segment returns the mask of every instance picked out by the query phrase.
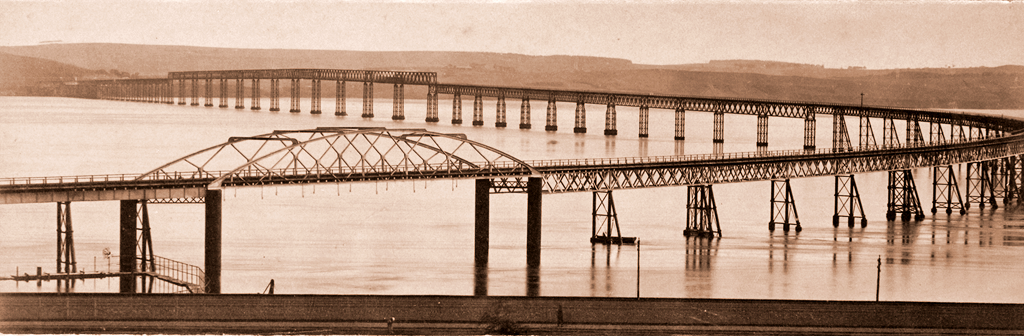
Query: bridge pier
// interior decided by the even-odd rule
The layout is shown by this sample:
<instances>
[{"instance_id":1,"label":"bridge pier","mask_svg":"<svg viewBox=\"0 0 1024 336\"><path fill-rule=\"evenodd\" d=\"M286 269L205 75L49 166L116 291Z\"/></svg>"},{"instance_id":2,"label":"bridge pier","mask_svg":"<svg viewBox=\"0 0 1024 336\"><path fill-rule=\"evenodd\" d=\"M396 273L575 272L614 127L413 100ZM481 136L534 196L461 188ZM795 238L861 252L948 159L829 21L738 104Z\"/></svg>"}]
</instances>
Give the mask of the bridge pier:
<instances>
[{"instance_id":1,"label":"bridge pier","mask_svg":"<svg viewBox=\"0 0 1024 336\"><path fill-rule=\"evenodd\" d=\"M867 219L861 201L859 191L856 184L854 175L845 176L835 175L835 182L834 207L833 226L838 228L841 218L846 217L848 220L848 227L854 228L856 218L860 218L860 223L862 228L867 227Z\"/></svg>"},{"instance_id":2,"label":"bridge pier","mask_svg":"<svg viewBox=\"0 0 1024 336\"><path fill-rule=\"evenodd\" d=\"M500 92L497 99L496 108L496 118L495 127L502 128L507 127L507 117L506 104L504 94L504 92Z\"/></svg>"},{"instance_id":3,"label":"bridge pier","mask_svg":"<svg viewBox=\"0 0 1024 336\"><path fill-rule=\"evenodd\" d=\"M335 116L347 116L346 91L346 81L336 81L336 105Z\"/></svg>"},{"instance_id":4,"label":"bridge pier","mask_svg":"<svg viewBox=\"0 0 1024 336\"><path fill-rule=\"evenodd\" d=\"M967 214L964 206L958 186L954 171L952 169L952 165L947 166L937 166L933 168L933 196L931 212L934 214L937 213L938 209L944 207L947 214L952 214L954 210L959 210L961 215Z\"/></svg>"},{"instance_id":5,"label":"bridge pier","mask_svg":"<svg viewBox=\"0 0 1024 336\"><path fill-rule=\"evenodd\" d=\"M994 209L998 208L997 198L1002 198L1004 201L1003 205L1007 204L1006 199L1006 161L1005 159L997 159L989 161L990 163L990 203Z\"/></svg>"},{"instance_id":6,"label":"bridge pier","mask_svg":"<svg viewBox=\"0 0 1024 336\"><path fill-rule=\"evenodd\" d=\"M965 209L970 209L972 203L977 203L980 209L984 209L986 201L986 191L991 189L991 184L990 177L988 173L989 167L987 162L983 161L981 162L973 162L967 163L967 201L965 205Z\"/></svg>"},{"instance_id":7,"label":"bridge pier","mask_svg":"<svg viewBox=\"0 0 1024 336\"><path fill-rule=\"evenodd\" d=\"M74 247L73 230L71 216L71 202L57 202L57 264L56 273L77 273L77 265Z\"/></svg>"},{"instance_id":8,"label":"bridge pier","mask_svg":"<svg viewBox=\"0 0 1024 336\"><path fill-rule=\"evenodd\" d=\"M137 272L136 263L137 241L136 233L137 229L136 224L138 220L137 204L138 200L122 200L120 203L120 231L119 256L119 272ZM119 281L119 293L136 293L136 284L135 277L131 275L121 275Z\"/></svg>"},{"instance_id":9,"label":"bridge pier","mask_svg":"<svg viewBox=\"0 0 1024 336\"><path fill-rule=\"evenodd\" d=\"M205 89L204 106L207 107L211 107L213 106L212 99L212 89L213 85L212 80L211 78L207 78L205 81Z\"/></svg>"},{"instance_id":10,"label":"bridge pier","mask_svg":"<svg viewBox=\"0 0 1024 336\"><path fill-rule=\"evenodd\" d=\"M649 107L646 102L639 108L639 127L638 138L645 138L649 137Z\"/></svg>"},{"instance_id":11,"label":"bridge pier","mask_svg":"<svg viewBox=\"0 0 1024 336\"><path fill-rule=\"evenodd\" d=\"M761 112L757 115L756 138L756 146L758 151L766 151L768 144L768 115Z\"/></svg>"},{"instance_id":12,"label":"bridge pier","mask_svg":"<svg viewBox=\"0 0 1024 336\"><path fill-rule=\"evenodd\" d=\"M604 136L613 135L611 136L617 135L616 121L617 121L615 100L614 96L609 96L609 101L607 105L606 113L605 118L605 125Z\"/></svg>"},{"instance_id":13,"label":"bridge pier","mask_svg":"<svg viewBox=\"0 0 1024 336\"><path fill-rule=\"evenodd\" d=\"M840 110L833 115L833 139L832 148L833 152L840 152L851 151L853 150L846 122L844 113Z\"/></svg>"},{"instance_id":14,"label":"bridge pier","mask_svg":"<svg viewBox=\"0 0 1024 336\"><path fill-rule=\"evenodd\" d=\"M687 226L684 232L684 236L688 237L692 236L706 238L712 238L716 235L721 237L721 230L712 188L712 185L690 185L687 191L688 195L687 202Z\"/></svg>"},{"instance_id":15,"label":"bridge pier","mask_svg":"<svg viewBox=\"0 0 1024 336\"><path fill-rule=\"evenodd\" d=\"M452 114L452 118L451 123L454 125L462 125L462 101L461 97L460 92L455 92L453 95Z\"/></svg>"},{"instance_id":16,"label":"bridge pier","mask_svg":"<svg viewBox=\"0 0 1024 336\"><path fill-rule=\"evenodd\" d=\"M292 78L291 81L290 104L290 113L300 113L301 111L300 105L301 89L301 79L296 78Z\"/></svg>"},{"instance_id":17,"label":"bridge pier","mask_svg":"<svg viewBox=\"0 0 1024 336\"><path fill-rule=\"evenodd\" d=\"M280 107L279 100L280 102L279 85L279 78L271 78L270 83L271 87L270 98L270 106L269 111L276 112L280 111Z\"/></svg>"},{"instance_id":18,"label":"bridge pier","mask_svg":"<svg viewBox=\"0 0 1024 336\"><path fill-rule=\"evenodd\" d=\"M790 179L778 180L771 180L771 218L768 225L769 231L774 231L776 224L783 224L783 232L789 232L791 215L795 223L795 231L798 232L802 231L794 199L790 185Z\"/></svg>"},{"instance_id":19,"label":"bridge pier","mask_svg":"<svg viewBox=\"0 0 1024 336\"><path fill-rule=\"evenodd\" d=\"M393 102L393 113L392 120L405 120L404 109L404 84L395 83L393 91L394 95Z\"/></svg>"},{"instance_id":20,"label":"bridge pier","mask_svg":"<svg viewBox=\"0 0 1024 336\"><path fill-rule=\"evenodd\" d=\"M364 82L363 99L362 103L363 105L363 111L361 117L366 118L374 118L373 104L374 100L373 85L373 81Z\"/></svg>"},{"instance_id":21,"label":"bridge pier","mask_svg":"<svg viewBox=\"0 0 1024 336\"><path fill-rule=\"evenodd\" d=\"M967 141L967 132L965 132L962 124L955 124L950 126L951 130L950 142L955 143L961 143Z\"/></svg>"},{"instance_id":22,"label":"bridge pier","mask_svg":"<svg viewBox=\"0 0 1024 336\"><path fill-rule=\"evenodd\" d=\"M236 91L235 105L235 109L245 109L244 102L244 79L238 78L235 85Z\"/></svg>"},{"instance_id":23,"label":"bridge pier","mask_svg":"<svg viewBox=\"0 0 1024 336\"><path fill-rule=\"evenodd\" d=\"M815 138L816 126L816 114L808 107L804 120L804 126L803 149L806 151L814 151L816 148Z\"/></svg>"},{"instance_id":24,"label":"bridge pier","mask_svg":"<svg viewBox=\"0 0 1024 336\"><path fill-rule=\"evenodd\" d=\"M260 79L253 78L252 81L252 85L251 106L250 110L261 110L260 99Z\"/></svg>"},{"instance_id":25,"label":"bridge pier","mask_svg":"<svg viewBox=\"0 0 1024 336\"><path fill-rule=\"evenodd\" d=\"M228 108L228 82L226 78L221 78L219 84L220 84L219 97L219 103L218 108Z\"/></svg>"},{"instance_id":26,"label":"bridge pier","mask_svg":"<svg viewBox=\"0 0 1024 336\"><path fill-rule=\"evenodd\" d=\"M489 200L491 184L491 179L477 179L475 183L475 225L474 262L476 267L486 267L488 263L489 253Z\"/></svg>"},{"instance_id":27,"label":"bridge pier","mask_svg":"<svg viewBox=\"0 0 1024 336\"><path fill-rule=\"evenodd\" d=\"M542 194L543 182L542 178L534 177L529 177L527 184L527 266L535 268L540 266L541 258L542 201Z\"/></svg>"},{"instance_id":28,"label":"bridge pier","mask_svg":"<svg viewBox=\"0 0 1024 336\"><path fill-rule=\"evenodd\" d=\"M545 131L557 131L557 108L556 103L553 97L548 99L546 115Z\"/></svg>"},{"instance_id":29,"label":"bridge pier","mask_svg":"<svg viewBox=\"0 0 1024 336\"><path fill-rule=\"evenodd\" d=\"M584 102L583 103L582 99L577 101L576 106L574 118L574 124L573 133L587 133L586 120L586 110Z\"/></svg>"},{"instance_id":30,"label":"bridge pier","mask_svg":"<svg viewBox=\"0 0 1024 336\"><path fill-rule=\"evenodd\" d=\"M923 143L924 139L923 134L918 121L916 114L911 116L912 119L907 119L906 129L906 144L909 146L917 145Z\"/></svg>"},{"instance_id":31,"label":"bridge pier","mask_svg":"<svg viewBox=\"0 0 1024 336\"><path fill-rule=\"evenodd\" d=\"M590 243L613 244L632 244L636 242L636 237L623 237L620 228L614 203L613 195L611 190L605 191L594 191L592 199L592 235L590 239ZM603 233L599 231L606 229Z\"/></svg>"},{"instance_id":32,"label":"bridge pier","mask_svg":"<svg viewBox=\"0 0 1024 336\"><path fill-rule=\"evenodd\" d=\"M720 144L724 144L724 112L720 111L715 111L713 114L713 143Z\"/></svg>"},{"instance_id":33,"label":"bridge pier","mask_svg":"<svg viewBox=\"0 0 1024 336\"><path fill-rule=\"evenodd\" d=\"M472 126L484 126L483 115L483 106L481 94L477 93L474 98L473 113L473 117Z\"/></svg>"},{"instance_id":34,"label":"bridge pier","mask_svg":"<svg viewBox=\"0 0 1024 336\"><path fill-rule=\"evenodd\" d=\"M315 78L311 80L311 114L322 114L321 105L321 80Z\"/></svg>"},{"instance_id":35,"label":"bridge pier","mask_svg":"<svg viewBox=\"0 0 1024 336\"><path fill-rule=\"evenodd\" d=\"M901 217L903 221L908 221L912 220L919 221L924 219L924 215L913 178L911 170L888 171L888 198L886 218L891 221L895 219L897 213L901 213Z\"/></svg>"},{"instance_id":36,"label":"bridge pier","mask_svg":"<svg viewBox=\"0 0 1024 336\"><path fill-rule=\"evenodd\" d=\"M425 122L439 122L438 99L437 88L433 85L428 85L427 107L427 111L426 115Z\"/></svg>"},{"instance_id":37,"label":"bridge pier","mask_svg":"<svg viewBox=\"0 0 1024 336\"><path fill-rule=\"evenodd\" d=\"M191 97L190 106L199 106L198 93L198 79L192 79L191 82Z\"/></svg>"},{"instance_id":38,"label":"bridge pier","mask_svg":"<svg viewBox=\"0 0 1024 336\"><path fill-rule=\"evenodd\" d=\"M178 105L186 105L186 80L182 79L178 81L179 85L178 92L179 99L178 100Z\"/></svg>"},{"instance_id":39,"label":"bridge pier","mask_svg":"<svg viewBox=\"0 0 1024 336\"><path fill-rule=\"evenodd\" d=\"M204 253L205 293L216 294L220 294L221 290L221 257L222 199L222 190L207 189L205 196L205 240Z\"/></svg>"},{"instance_id":40,"label":"bridge pier","mask_svg":"<svg viewBox=\"0 0 1024 336\"><path fill-rule=\"evenodd\" d=\"M888 117L883 117L883 148L894 148L900 146L899 142L898 137L893 119Z\"/></svg>"},{"instance_id":41,"label":"bridge pier","mask_svg":"<svg viewBox=\"0 0 1024 336\"><path fill-rule=\"evenodd\" d=\"M875 137L870 122L870 118L862 115L859 119L859 137L858 146L864 149L876 149L877 145Z\"/></svg>"},{"instance_id":42,"label":"bridge pier","mask_svg":"<svg viewBox=\"0 0 1024 336\"><path fill-rule=\"evenodd\" d=\"M676 107L674 117L675 115L674 136L674 140L685 140L685 111L680 102L680 105Z\"/></svg>"},{"instance_id":43,"label":"bridge pier","mask_svg":"<svg viewBox=\"0 0 1024 336\"><path fill-rule=\"evenodd\" d=\"M521 105L520 121L519 128L522 129L531 129L531 124L530 105L528 97L523 97Z\"/></svg>"}]
</instances>

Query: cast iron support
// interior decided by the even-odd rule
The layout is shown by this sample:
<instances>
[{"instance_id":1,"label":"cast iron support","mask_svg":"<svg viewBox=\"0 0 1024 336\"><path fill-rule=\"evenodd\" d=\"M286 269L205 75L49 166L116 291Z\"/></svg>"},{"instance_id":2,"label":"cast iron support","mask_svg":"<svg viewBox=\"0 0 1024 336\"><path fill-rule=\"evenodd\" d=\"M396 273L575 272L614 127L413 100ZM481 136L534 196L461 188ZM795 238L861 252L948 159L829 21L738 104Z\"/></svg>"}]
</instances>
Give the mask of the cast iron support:
<instances>
[{"instance_id":1,"label":"cast iron support","mask_svg":"<svg viewBox=\"0 0 1024 336\"><path fill-rule=\"evenodd\" d=\"M496 106L496 116L495 127L502 128L507 127L507 115L505 97L503 91L500 91L497 99Z\"/></svg>"},{"instance_id":2,"label":"cast iron support","mask_svg":"<svg viewBox=\"0 0 1024 336\"><path fill-rule=\"evenodd\" d=\"M527 186L527 267L539 267L541 259L541 238L542 218L541 214L542 208L542 178L530 177L529 176Z\"/></svg>"},{"instance_id":3,"label":"cast iron support","mask_svg":"<svg viewBox=\"0 0 1024 336\"><path fill-rule=\"evenodd\" d=\"M765 151L768 145L768 116L762 112L757 115L756 132L756 146L758 151Z\"/></svg>"},{"instance_id":4,"label":"cast iron support","mask_svg":"<svg viewBox=\"0 0 1024 336\"><path fill-rule=\"evenodd\" d=\"M483 115L483 108L482 97L478 92L474 98L473 113L473 117L472 126L484 126Z\"/></svg>"},{"instance_id":5,"label":"cast iron support","mask_svg":"<svg viewBox=\"0 0 1024 336\"><path fill-rule=\"evenodd\" d=\"M771 209L769 225L768 224L769 231L774 231L776 224L782 224L784 233L790 231L791 218L795 224L795 231L798 232L802 231L793 195L791 190L789 178L784 180L771 180Z\"/></svg>"},{"instance_id":6,"label":"cast iron support","mask_svg":"<svg viewBox=\"0 0 1024 336\"><path fill-rule=\"evenodd\" d=\"M685 110L682 106L681 101L675 110L675 115L674 140L685 140Z\"/></svg>"},{"instance_id":7,"label":"cast iron support","mask_svg":"<svg viewBox=\"0 0 1024 336\"><path fill-rule=\"evenodd\" d=\"M991 187L990 175L988 174L989 166L987 162L972 162L967 164L967 200L965 206L966 209L970 209L972 203L977 203L980 209L984 209L987 202L986 193Z\"/></svg>"},{"instance_id":8,"label":"cast iron support","mask_svg":"<svg viewBox=\"0 0 1024 336\"><path fill-rule=\"evenodd\" d=\"M205 241L204 252L205 280L206 280L204 293L215 294L221 294L221 256L222 190L207 189L205 197Z\"/></svg>"},{"instance_id":9,"label":"cast iron support","mask_svg":"<svg viewBox=\"0 0 1024 336\"><path fill-rule=\"evenodd\" d=\"M119 256L119 272L126 273L132 273L137 272L136 265L136 253L137 249L136 230L138 212L136 207L139 201L133 200L122 200L120 203L120 233ZM136 283L134 275L121 275L119 281L119 293L136 293Z\"/></svg>"},{"instance_id":10,"label":"cast iron support","mask_svg":"<svg viewBox=\"0 0 1024 336\"><path fill-rule=\"evenodd\" d=\"M531 129L531 114L529 98L523 96L521 106L520 120L519 129Z\"/></svg>"},{"instance_id":11,"label":"cast iron support","mask_svg":"<svg viewBox=\"0 0 1024 336\"><path fill-rule=\"evenodd\" d=\"M212 107L213 105L212 90L213 86L212 79L208 77L205 81L205 87L204 106L207 107Z\"/></svg>"},{"instance_id":12,"label":"cast iron support","mask_svg":"<svg viewBox=\"0 0 1024 336\"><path fill-rule=\"evenodd\" d=\"M581 99L577 101L576 105L574 122L574 126L573 133L587 133L586 122L586 112L585 105Z\"/></svg>"},{"instance_id":13,"label":"cast iron support","mask_svg":"<svg viewBox=\"0 0 1024 336\"><path fill-rule=\"evenodd\" d=\"M462 124L462 101L461 97L460 92L456 92L453 94L452 113L452 117L451 124L456 125Z\"/></svg>"},{"instance_id":14,"label":"cast iron support","mask_svg":"<svg viewBox=\"0 0 1024 336\"><path fill-rule=\"evenodd\" d=\"M901 218L904 222L912 220L919 221L924 219L924 215L913 178L911 170L888 171L888 198L886 219L891 220L895 220L896 214L901 212Z\"/></svg>"},{"instance_id":15,"label":"cast iron support","mask_svg":"<svg viewBox=\"0 0 1024 336\"><path fill-rule=\"evenodd\" d=\"M933 196L931 212L936 214L939 208L945 208L946 214L952 214L954 210L958 210L961 215L966 214L966 209L962 200L955 174L951 165L946 166L937 166L933 168Z\"/></svg>"},{"instance_id":16,"label":"cast iron support","mask_svg":"<svg viewBox=\"0 0 1024 336\"><path fill-rule=\"evenodd\" d=\"M489 254L489 200L491 180L487 179L477 179L475 185L475 242L474 259L476 267L487 266Z\"/></svg>"},{"instance_id":17,"label":"cast iron support","mask_svg":"<svg viewBox=\"0 0 1024 336\"><path fill-rule=\"evenodd\" d=\"M640 106L639 111L639 132L638 137L643 138L649 137L649 108L645 98L645 102Z\"/></svg>"},{"instance_id":18,"label":"cast iron support","mask_svg":"<svg viewBox=\"0 0 1024 336\"><path fill-rule=\"evenodd\" d=\"M720 111L715 111L713 114L713 143L724 143L724 112Z\"/></svg>"},{"instance_id":19,"label":"cast iron support","mask_svg":"<svg viewBox=\"0 0 1024 336\"><path fill-rule=\"evenodd\" d=\"M804 120L804 136L803 149L806 151L814 151L816 148L815 136L816 128L816 115L811 108L807 108Z\"/></svg>"},{"instance_id":20,"label":"cast iron support","mask_svg":"<svg viewBox=\"0 0 1024 336\"><path fill-rule=\"evenodd\" d=\"M373 91L374 90L374 86L372 81L364 82L363 98L362 102L363 106L361 118L374 118L374 113L373 104L375 99Z\"/></svg>"},{"instance_id":21,"label":"cast iron support","mask_svg":"<svg viewBox=\"0 0 1024 336\"><path fill-rule=\"evenodd\" d=\"M833 143L832 150L835 152L840 152L851 151L852 147L845 119L845 115L840 111L833 116Z\"/></svg>"},{"instance_id":22,"label":"cast iron support","mask_svg":"<svg viewBox=\"0 0 1024 336\"><path fill-rule=\"evenodd\" d=\"M856 218L861 218L860 224L862 228L867 226L867 221L860 198L859 191L856 184L854 175L844 176L836 175L835 180L834 211L833 222L833 227L838 227L841 218L846 217L848 220L848 227L854 227Z\"/></svg>"},{"instance_id":23,"label":"cast iron support","mask_svg":"<svg viewBox=\"0 0 1024 336\"><path fill-rule=\"evenodd\" d=\"M73 230L71 216L70 202L57 202L57 273L77 273L77 266L74 248Z\"/></svg>"},{"instance_id":24,"label":"cast iron support","mask_svg":"<svg viewBox=\"0 0 1024 336\"><path fill-rule=\"evenodd\" d=\"M438 97L436 86L432 85L428 85L427 110L427 114L425 120L427 122L439 122Z\"/></svg>"},{"instance_id":25,"label":"cast iron support","mask_svg":"<svg viewBox=\"0 0 1024 336\"><path fill-rule=\"evenodd\" d=\"M235 109L244 109L244 80L239 78L240 79L236 79L236 85L235 83L236 92L235 105Z\"/></svg>"},{"instance_id":26,"label":"cast iron support","mask_svg":"<svg viewBox=\"0 0 1024 336\"><path fill-rule=\"evenodd\" d=\"M545 131L557 131L557 108L556 103L553 97L549 99L547 105L546 116Z\"/></svg>"},{"instance_id":27,"label":"cast iron support","mask_svg":"<svg viewBox=\"0 0 1024 336\"><path fill-rule=\"evenodd\" d=\"M617 135L616 120L617 119L616 112L616 105L614 96L609 96L608 101L605 118L605 126L604 135Z\"/></svg>"},{"instance_id":28,"label":"cast iron support","mask_svg":"<svg viewBox=\"0 0 1024 336\"><path fill-rule=\"evenodd\" d=\"M294 113L300 113L301 111L300 107L301 87L301 79L293 78L291 81L291 89L290 108L289 112Z\"/></svg>"},{"instance_id":29,"label":"cast iron support","mask_svg":"<svg viewBox=\"0 0 1024 336\"><path fill-rule=\"evenodd\" d=\"M219 98L219 106L217 107L224 108L228 108L228 81L226 78L222 78L219 82L220 83Z\"/></svg>"},{"instance_id":30,"label":"cast iron support","mask_svg":"<svg viewBox=\"0 0 1024 336\"><path fill-rule=\"evenodd\" d=\"M260 93L260 79L254 78L253 77L251 87L252 85L251 105L250 109L256 111L261 110L260 101L261 98Z\"/></svg>"},{"instance_id":31,"label":"cast iron support","mask_svg":"<svg viewBox=\"0 0 1024 336\"><path fill-rule=\"evenodd\" d=\"M280 111L280 97L279 86L280 86L278 78L271 78L271 101L270 99L271 106L269 111L274 112Z\"/></svg>"},{"instance_id":32,"label":"cast iron support","mask_svg":"<svg viewBox=\"0 0 1024 336\"><path fill-rule=\"evenodd\" d=\"M684 236L688 237L693 236L706 238L721 237L721 231L715 202L713 194L712 185L692 185L688 186L687 211L687 226L684 232Z\"/></svg>"},{"instance_id":33,"label":"cast iron support","mask_svg":"<svg viewBox=\"0 0 1024 336\"><path fill-rule=\"evenodd\" d=\"M311 114L322 114L321 105L321 80L315 78L311 80L311 108L310 110Z\"/></svg>"},{"instance_id":34,"label":"cast iron support","mask_svg":"<svg viewBox=\"0 0 1024 336\"><path fill-rule=\"evenodd\" d=\"M396 83L393 90L394 95L393 102L393 113L392 120L405 120L404 109L404 84Z\"/></svg>"},{"instance_id":35,"label":"cast iron support","mask_svg":"<svg viewBox=\"0 0 1024 336\"><path fill-rule=\"evenodd\" d=\"M347 116L346 88L346 82L338 80L336 83L336 105L335 116ZM428 111L429 109L429 97L428 99Z\"/></svg>"}]
</instances>

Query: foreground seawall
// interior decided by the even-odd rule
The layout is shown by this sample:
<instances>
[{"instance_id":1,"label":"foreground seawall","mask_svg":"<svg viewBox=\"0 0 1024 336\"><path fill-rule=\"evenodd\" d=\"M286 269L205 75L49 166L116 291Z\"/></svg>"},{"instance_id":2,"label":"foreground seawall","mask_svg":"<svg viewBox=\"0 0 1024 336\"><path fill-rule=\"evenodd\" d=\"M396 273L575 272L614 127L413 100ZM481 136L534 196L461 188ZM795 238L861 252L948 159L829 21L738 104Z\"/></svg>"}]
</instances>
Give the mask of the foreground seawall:
<instances>
[{"instance_id":1,"label":"foreground seawall","mask_svg":"<svg viewBox=\"0 0 1024 336\"><path fill-rule=\"evenodd\" d=\"M774 333L1015 334L1024 333L1024 305L1004 304L767 300L583 298L571 297L376 296L322 295L189 295L159 294L137 295L105 294L0 293L0 333L203 333L342 333L389 334L387 319L394 318L390 333L473 333L498 332L563 333L595 332L619 334L683 333L694 334Z\"/></svg>"}]
</instances>

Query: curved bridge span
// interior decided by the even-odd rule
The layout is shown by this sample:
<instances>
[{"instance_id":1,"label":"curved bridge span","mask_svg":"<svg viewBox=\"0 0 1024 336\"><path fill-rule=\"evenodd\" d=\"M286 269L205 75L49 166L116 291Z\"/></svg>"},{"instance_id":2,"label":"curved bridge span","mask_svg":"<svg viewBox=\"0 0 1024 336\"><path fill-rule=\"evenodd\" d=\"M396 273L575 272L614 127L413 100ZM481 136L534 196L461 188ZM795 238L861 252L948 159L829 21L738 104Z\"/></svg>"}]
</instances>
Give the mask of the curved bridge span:
<instances>
[{"instance_id":1,"label":"curved bridge span","mask_svg":"<svg viewBox=\"0 0 1024 336\"><path fill-rule=\"evenodd\" d=\"M404 84L428 86L426 122L438 122L438 94L453 95L452 124L461 123L461 94L474 96L473 125L483 125L483 97L495 98L495 127L505 127L505 98L520 99L520 128L529 128L530 99L547 101L546 131L557 131L555 102L576 102L574 133L586 133L586 104L605 104L605 135L616 135L616 106L639 106L639 136L647 137L647 117L650 107L675 110L675 140L684 141L686 112L713 112L714 154L678 156L530 161L518 158L459 134L446 134L417 129L357 128L322 128L302 130L281 130L259 135L228 138L226 142L197 151L143 174L0 179L0 204L58 202L58 242L67 242L70 234L70 202L121 200L122 232L135 232L140 223L147 228L146 203L198 203L206 205L206 292L220 292L220 208L223 188L277 185L432 179L475 179L475 253L477 265L487 265L490 194L527 193L527 265L534 268L540 265L541 194L591 191L594 195L592 242L613 243L630 242L619 232L612 194L614 190L686 185L687 193L686 236L711 237L721 235L712 185L753 181L772 181L770 231L780 224L787 231L801 228L789 183L790 178L835 176L833 225L866 223L854 174L888 171L887 219L920 220L925 215L910 169L930 167L933 171L932 211L965 212L974 204L983 207L1019 201L1023 195L1024 120L996 116L832 104L691 97L442 84L430 73L302 69L175 72L164 79L89 82L73 90L93 90L98 98L169 103L186 104L186 83L191 83L192 105L198 105L197 86L205 80L207 106L212 106L212 80L220 79L221 107L226 107L229 79L236 79L237 103L244 107L244 80L251 80L253 109L258 109L260 80L272 80L272 106L277 106L277 79L292 79L292 112L299 112L300 80L312 80L312 113L319 113L320 80L338 81L338 115L343 116L345 80L364 82L363 117L372 118L372 83L395 84L395 119L404 119ZM757 151L745 153L722 153L726 113L757 115ZM768 117L803 118L803 150L768 151ZM831 147L818 149L814 141L818 115L827 115L832 125ZM58 255L58 269L73 273L73 255ZM122 259L121 273L138 271L135 259ZM122 251L135 251L135 236L122 236ZM852 137L845 120L859 120L856 137ZM966 176L955 177L955 164L967 164ZM872 121L883 124L880 140L875 138ZM904 142L897 134L896 120L906 127ZM123 292L135 292L135 287L121 287Z\"/></svg>"}]
</instances>

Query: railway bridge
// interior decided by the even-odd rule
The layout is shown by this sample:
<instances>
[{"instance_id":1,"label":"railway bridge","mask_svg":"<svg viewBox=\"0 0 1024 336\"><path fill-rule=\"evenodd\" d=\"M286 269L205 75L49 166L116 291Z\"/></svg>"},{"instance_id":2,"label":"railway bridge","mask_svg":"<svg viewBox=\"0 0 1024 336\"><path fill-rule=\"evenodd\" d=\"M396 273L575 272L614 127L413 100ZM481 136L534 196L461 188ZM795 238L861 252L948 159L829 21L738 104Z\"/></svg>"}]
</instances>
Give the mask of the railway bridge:
<instances>
[{"instance_id":1,"label":"railway bridge","mask_svg":"<svg viewBox=\"0 0 1024 336\"><path fill-rule=\"evenodd\" d=\"M639 136L647 136L646 115L651 107L675 110L675 140L684 142L686 112L713 112L713 154L677 156L529 161L517 158L460 134L446 134L419 129L357 128L342 127L276 131L258 135L233 137L142 174L131 174L0 179L0 204L27 203L58 203L58 273L75 273L70 203L86 201L121 201L121 292L137 292L133 272L153 270L152 240L149 236L148 204L193 203L205 205L205 250L203 288L207 293L220 293L221 202L223 189L256 186L428 179L475 179L475 260L478 267L488 262L490 194L527 193L527 266L540 266L542 194L576 192L593 192L592 243L628 243L619 230L612 194L614 190L687 185L687 205L684 235L708 238L722 235L712 185L753 181L772 181L768 229L801 230L789 179L829 175L835 177L833 226L867 224L854 174L888 171L887 220L919 220L926 216L910 169L933 168L932 212L965 213L972 207L998 206L1021 200L1024 146L1024 121L998 116L832 104L690 97L439 84L433 73L290 69L187 72L174 72L164 79L89 82L65 89L68 95L151 102L184 104L189 86L193 105L198 105L197 88L204 81L206 103L212 105L212 79L220 79L221 107L226 107L228 80L235 79L238 104L243 104L244 80L252 79L253 108L258 108L259 80L271 80L271 106L277 106L276 79L292 79L292 111L298 113L300 80L312 80L314 114L319 112L319 80L338 81L338 91L344 91L344 81L364 82L364 117L372 118L372 83L395 84L395 119L404 118L402 85L428 85L427 122L437 122L437 94L453 94L453 123L461 122L461 94L474 95L474 125L482 126L482 96L496 98L496 127L504 127L505 97L521 100L521 128L528 128L530 99L548 100L546 131L557 131L555 102L577 102L575 132L585 132L586 104L605 104L605 135L616 136L615 106L639 106ZM757 151L723 154L725 113L757 115ZM803 119L803 149L768 151L768 117ZM831 117L832 131L831 147L817 149L814 138L817 116ZM858 121L856 146L846 124L849 117ZM870 123L882 122L883 138L877 141ZM953 165L966 164L966 176L957 177ZM896 122L905 126L905 142L898 137ZM476 288L477 294L486 294L486 288Z\"/></svg>"}]
</instances>

